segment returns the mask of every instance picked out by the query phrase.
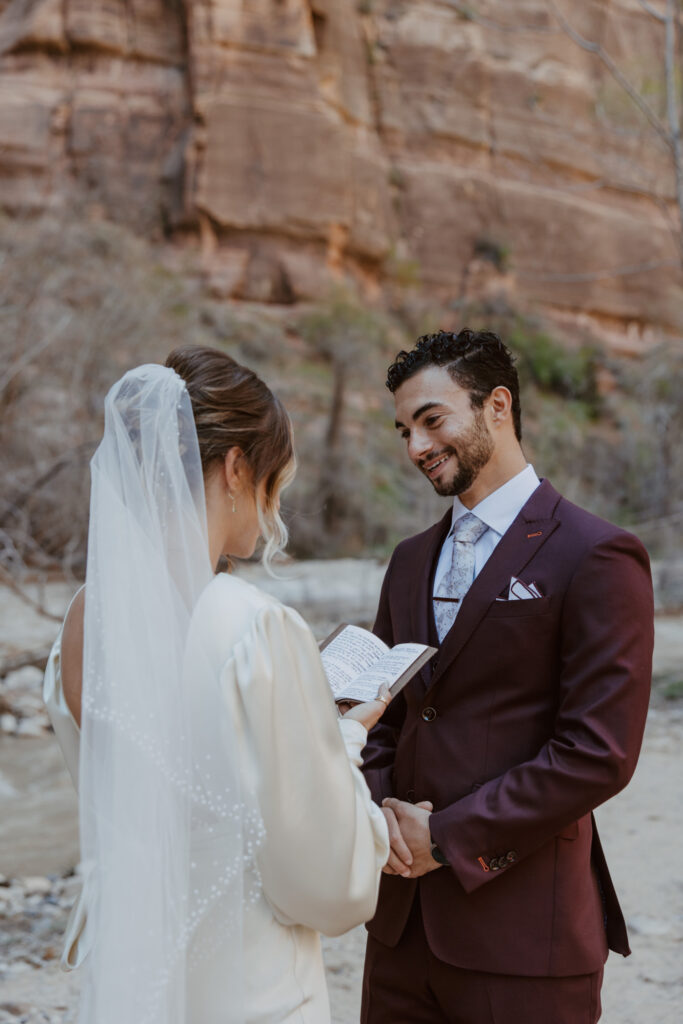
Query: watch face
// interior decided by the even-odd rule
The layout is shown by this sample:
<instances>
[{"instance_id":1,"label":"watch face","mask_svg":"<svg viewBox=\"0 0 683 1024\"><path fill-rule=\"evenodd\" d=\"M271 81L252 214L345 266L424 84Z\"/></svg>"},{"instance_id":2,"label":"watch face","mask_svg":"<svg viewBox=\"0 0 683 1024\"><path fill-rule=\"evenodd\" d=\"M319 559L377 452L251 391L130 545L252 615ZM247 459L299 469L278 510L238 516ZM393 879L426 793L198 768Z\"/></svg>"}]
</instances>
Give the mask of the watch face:
<instances>
[{"instance_id":1,"label":"watch face","mask_svg":"<svg viewBox=\"0 0 683 1024\"><path fill-rule=\"evenodd\" d=\"M443 865L448 865L448 860L438 846L434 844L431 849L431 854L434 860Z\"/></svg>"}]
</instances>

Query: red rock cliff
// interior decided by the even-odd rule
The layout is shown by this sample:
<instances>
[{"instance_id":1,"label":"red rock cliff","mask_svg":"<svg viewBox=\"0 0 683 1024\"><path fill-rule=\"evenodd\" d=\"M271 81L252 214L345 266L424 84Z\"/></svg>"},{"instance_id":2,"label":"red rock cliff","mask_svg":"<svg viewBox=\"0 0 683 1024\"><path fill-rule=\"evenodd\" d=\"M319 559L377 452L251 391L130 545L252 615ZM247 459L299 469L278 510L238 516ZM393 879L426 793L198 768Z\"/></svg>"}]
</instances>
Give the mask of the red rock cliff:
<instances>
[{"instance_id":1,"label":"red rock cliff","mask_svg":"<svg viewBox=\"0 0 683 1024\"><path fill-rule=\"evenodd\" d=\"M385 288L406 273L437 299L470 297L496 286L559 316L586 317L619 333L641 336L644 327L679 334L683 329L683 297L671 156L600 62L560 31L545 0L471 2L455 0L85 0L0 0L0 200L7 211L92 210L175 244L197 236L214 290L226 296L264 301L290 301L322 295L336 275L352 274L371 290ZM564 0L558 4L583 36L604 46L654 104L661 106L662 27L633 0Z\"/></svg>"}]
</instances>

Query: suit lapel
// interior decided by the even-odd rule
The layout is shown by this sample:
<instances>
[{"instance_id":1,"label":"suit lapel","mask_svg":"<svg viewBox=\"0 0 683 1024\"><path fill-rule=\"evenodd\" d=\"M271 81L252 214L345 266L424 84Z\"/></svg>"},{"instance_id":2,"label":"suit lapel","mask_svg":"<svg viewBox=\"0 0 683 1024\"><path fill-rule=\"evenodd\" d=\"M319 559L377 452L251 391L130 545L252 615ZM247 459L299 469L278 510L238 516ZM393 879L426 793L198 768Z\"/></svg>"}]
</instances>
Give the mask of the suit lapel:
<instances>
[{"instance_id":1,"label":"suit lapel","mask_svg":"<svg viewBox=\"0 0 683 1024\"><path fill-rule=\"evenodd\" d=\"M560 496L545 479L530 498L513 523L503 536L465 597L454 623L442 644L437 667L432 676L430 686L435 685L454 661L492 603L507 586L512 576L518 576L561 522L552 516Z\"/></svg>"}]
</instances>

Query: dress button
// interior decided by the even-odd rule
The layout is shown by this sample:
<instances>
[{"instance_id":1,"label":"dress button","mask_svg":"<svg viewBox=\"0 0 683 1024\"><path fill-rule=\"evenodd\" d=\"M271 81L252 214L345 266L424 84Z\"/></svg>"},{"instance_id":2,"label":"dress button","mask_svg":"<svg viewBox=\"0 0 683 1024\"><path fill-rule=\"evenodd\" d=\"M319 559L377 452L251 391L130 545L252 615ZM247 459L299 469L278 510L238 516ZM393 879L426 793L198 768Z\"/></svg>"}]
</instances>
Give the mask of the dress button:
<instances>
[{"instance_id":1,"label":"dress button","mask_svg":"<svg viewBox=\"0 0 683 1024\"><path fill-rule=\"evenodd\" d=\"M509 851L506 855L507 862L511 864L516 862L518 858L517 852L513 850L514 851Z\"/></svg>"},{"instance_id":2,"label":"dress button","mask_svg":"<svg viewBox=\"0 0 683 1024\"><path fill-rule=\"evenodd\" d=\"M422 719L426 722L432 722L437 716L437 711L433 707L429 706L422 709L421 715Z\"/></svg>"}]
</instances>

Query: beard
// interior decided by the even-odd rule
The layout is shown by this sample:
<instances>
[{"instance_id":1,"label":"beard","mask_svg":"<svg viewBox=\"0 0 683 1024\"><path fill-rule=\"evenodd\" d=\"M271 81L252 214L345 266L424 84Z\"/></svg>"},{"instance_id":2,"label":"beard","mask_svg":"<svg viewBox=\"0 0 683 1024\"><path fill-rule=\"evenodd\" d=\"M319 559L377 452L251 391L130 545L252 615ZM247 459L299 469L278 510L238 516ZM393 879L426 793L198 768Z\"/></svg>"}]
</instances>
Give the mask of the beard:
<instances>
[{"instance_id":1,"label":"beard","mask_svg":"<svg viewBox=\"0 0 683 1024\"><path fill-rule=\"evenodd\" d=\"M468 491L481 471L491 458L494 448L494 443L485 422L483 411L475 408L473 425L462 432L457 441L457 447L447 446L443 448L443 455L454 456L457 467L452 477L431 481L436 492L441 496L456 496Z\"/></svg>"}]
</instances>

